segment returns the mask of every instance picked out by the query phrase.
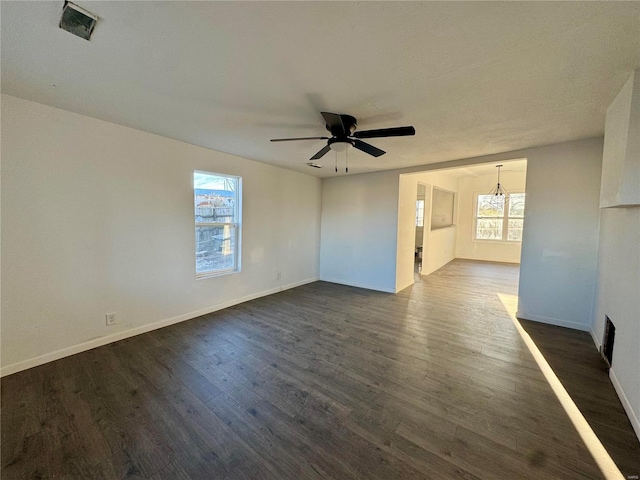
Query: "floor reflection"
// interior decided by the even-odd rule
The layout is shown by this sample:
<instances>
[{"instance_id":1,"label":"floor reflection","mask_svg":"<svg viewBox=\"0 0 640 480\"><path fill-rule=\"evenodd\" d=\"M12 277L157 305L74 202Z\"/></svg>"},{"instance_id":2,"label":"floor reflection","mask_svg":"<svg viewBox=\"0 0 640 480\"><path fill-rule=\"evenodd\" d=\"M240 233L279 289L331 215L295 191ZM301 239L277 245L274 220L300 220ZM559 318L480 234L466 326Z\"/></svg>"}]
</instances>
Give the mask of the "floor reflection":
<instances>
[{"instance_id":1,"label":"floor reflection","mask_svg":"<svg viewBox=\"0 0 640 480\"><path fill-rule=\"evenodd\" d=\"M506 294L497 294L526 345L567 414L584 442L585 455L590 454L594 459L607 480L636 478L640 472L640 445L608 378L605 366L594 346L588 333L524 320L516 320L517 296ZM634 454L628 449L638 449L638 454Z\"/></svg>"},{"instance_id":2,"label":"floor reflection","mask_svg":"<svg viewBox=\"0 0 640 480\"><path fill-rule=\"evenodd\" d=\"M640 443L634 433L627 417L608 376L607 366L595 347L589 333L523 320L519 322L538 348L561 383L613 460L626 478L637 478L640 473Z\"/></svg>"}]
</instances>

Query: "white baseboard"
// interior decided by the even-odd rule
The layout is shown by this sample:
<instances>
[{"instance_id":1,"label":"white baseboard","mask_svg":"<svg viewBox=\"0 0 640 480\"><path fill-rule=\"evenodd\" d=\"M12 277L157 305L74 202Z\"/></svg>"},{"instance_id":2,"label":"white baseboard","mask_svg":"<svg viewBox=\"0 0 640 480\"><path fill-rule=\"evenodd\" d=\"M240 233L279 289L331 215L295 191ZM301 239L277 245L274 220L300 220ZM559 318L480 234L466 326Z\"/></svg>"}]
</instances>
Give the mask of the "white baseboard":
<instances>
[{"instance_id":1,"label":"white baseboard","mask_svg":"<svg viewBox=\"0 0 640 480\"><path fill-rule=\"evenodd\" d=\"M517 311L515 316L519 319L528 320L572 329L583 331L589 331L590 327L587 325L579 323L555 318L536 315L531 315L521 311Z\"/></svg>"},{"instance_id":2,"label":"white baseboard","mask_svg":"<svg viewBox=\"0 0 640 480\"><path fill-rule=\"evenodd\" d=\"M601 344L599 340L596 336L595 333L592 328L589 328L589 332L595 345L597 350L600 351Z\"/></svg>"},{"instance_id":3,"label":"white baseboard","mask_svg":"<svg viewBox=\"0 0 640 480\"><path fill-rule=\"evenodd\" d=\"M622 388L614 372L613 368L609 368L609 375L612 383L634 430L639 440L640 440L640 422L636 413L631 405Z\"/></svg>"},{"instance_id":4,"label":"white baseboard","mask_svg":"<svg viewBox=\"0 0 640 480\"><path fill-rule=\"evenodd\" d=\"M512 265L519 265L522 263L519 261L512 261L501 259L498 260L494 259L489 259L485 257L475 257L470 255L462 256L456 255L454 259L468 260L484 262L491 263L500 263ZM487 242L485 239L481 242ZM508 243L513 243L512 241Z\"/></svg>"},{"instance_id":5,"label":"white baseboard","mask_svg":"<svg viewBox=\"0 0 640 480\"><path fill-rule=\"evenodd\" d=\"M320 279L322 281L360 288L371 290L379 291L387 293L396 293L396 289L392 288L380 287L380 286L361 283L355 282L346 281L338 279L326 278L321 276Z\"/></svg>"},{"instance_id":6,"label":"white baseboard","mask_svg":"<svg viewBox=\"0 0 640 480\"><path fill-rule=\"evenodd\" d=\"M94 339L75 345L2 367L0 371L0 377L2 377L85 351L171 325L185 321L242 303L279 292L317 281L318 277L303 280L224 302L202 309L130 329Z\"/></svg>"}]
</instances>

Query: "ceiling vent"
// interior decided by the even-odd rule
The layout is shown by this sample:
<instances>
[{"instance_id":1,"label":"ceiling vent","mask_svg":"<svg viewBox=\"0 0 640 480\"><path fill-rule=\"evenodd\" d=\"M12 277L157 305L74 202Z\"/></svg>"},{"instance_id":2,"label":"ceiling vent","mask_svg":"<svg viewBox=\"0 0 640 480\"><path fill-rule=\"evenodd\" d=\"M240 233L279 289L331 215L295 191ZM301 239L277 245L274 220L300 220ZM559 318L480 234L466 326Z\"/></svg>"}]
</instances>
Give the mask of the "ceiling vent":
<instances>
[{"instance_id":1,"label":"ceiling vent","mask_svg":"<svg viewBox=\"0 0 640 480\"><path fill-rule=\"evenodd\" d=\"M70 2L66 1L64 5L60 22L59 27L77 36L86 40L89 40L97 21L98 17L78 6Z\"/></svg>"}]
</instances>

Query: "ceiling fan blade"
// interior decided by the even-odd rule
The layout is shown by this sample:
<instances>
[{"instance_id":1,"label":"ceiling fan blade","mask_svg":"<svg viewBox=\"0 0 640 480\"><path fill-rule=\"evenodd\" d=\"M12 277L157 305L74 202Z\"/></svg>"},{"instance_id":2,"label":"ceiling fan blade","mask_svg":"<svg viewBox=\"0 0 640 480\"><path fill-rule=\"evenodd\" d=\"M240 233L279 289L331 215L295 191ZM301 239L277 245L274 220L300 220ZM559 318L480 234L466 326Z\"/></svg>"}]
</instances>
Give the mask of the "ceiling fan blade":
<instances>
[{"instance_id":1,"label":"ceiling fan blade","mask_svg":"<svg viewBox=\"0 0 640 480\"><path fill-rule=\"evenodd\" d=\"M342 135L348 135L351 133L346 130L341 115L333 113L327 112L320 112L333 135L339 136Z\"/></svg>"},{"instance_id":2,"label":"ceiling fan blade","mask_svg":"<svg viewBox=\"0 0 640 480\"><path fill-rule=\"evenodd\" d=\"M404 127L399 127L380 129L373 130L357 131L352 134L353 137L358 138L376 138L385 137L404 136L408 136L415 135L415 128L412 126L406 126Z\"/></svg>"},{"instance_id":3,"label":"ceiling fan blade","mask_svg":"<svg viewBox=\"0 0 640 480\"><path fill-rule=\"evenodd\" d=\"M318 152L312 157L311 156L311 160L316 160L321 158L322 157L331 150L330 146L328 145L325 146L325 147Z\"/></svg>"},{"instance_id":4,"label":"ceiling fan blade","mask_svg":"<svg viewBox=\"0 0 640 480\"><path fill-rule=\"evenodd\" d=\"M374 146L356 139L354 142L354 147L358 149L375 157L378 157L386 153L386 152Z\"/></svg>"},{"instance_id":5,"label":"ceiling fan blade","mask_svg":"<svg viewBox=\"0 0 640 480\"><path fill-rule=\"evenodd\" d=\"M300 137L298 138L290 138L272 139L269 141L274 142L297 141L302 140L320 140L320 139L324 140L328 140L328 137Z\"/></svg>"}]
</instances>

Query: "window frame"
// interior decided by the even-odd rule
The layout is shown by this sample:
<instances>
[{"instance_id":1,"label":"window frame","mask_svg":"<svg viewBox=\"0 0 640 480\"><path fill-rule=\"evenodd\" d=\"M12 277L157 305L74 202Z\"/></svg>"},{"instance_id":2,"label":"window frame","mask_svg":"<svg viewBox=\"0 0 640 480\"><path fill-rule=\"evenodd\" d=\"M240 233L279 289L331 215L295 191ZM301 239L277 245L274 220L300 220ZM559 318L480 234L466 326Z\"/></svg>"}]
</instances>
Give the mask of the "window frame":
<instances>
[{"instance_id":1,"label":"window frame","mask_svg":"<svg viewBox=\"0 0 640 480\"><path fill-rule=\"evenodd\" d=\"M193 240L196 279L203 279L237 273L241 272L241 258L242 226L242 176L225 174L201 170L194 170L192 176L192 198L194 202L194 208L193 212L194 222L194 242ZM197 187L195 185L195 174L200 174L233 179L236 181L236 186L234 206L234 216L235 222L196 222L195 192ZM223 227L228 226L235 232L234 253L234 267L212 270L201 272L197 272L197 241L196 232L198 227Z\"/></svg>"},{"instance_id":2,"label":"window frame","mask_svg":"<svg viewBox=\"0 0 640 480\"><path fill-rule=\"evenodd\" d=\"M509 228L509 219L520 219L524 220L524 211L522 216L509 216L509 201L505 201L503 216L501 217L478 217L478 204L479 196L488 194L485 192L474 192L473 217L473 226L471 234L473 242L490 243L515 244L522 243L522 239L518 240L508 240ZM500 219L503 223L501 239L485 239L477 238L477 228L479 219ZM525 210L526 208L526 191L516 191L509 194L510 195L519 195L521 194L525 196Z\"/></svg>"}]
</instances>

